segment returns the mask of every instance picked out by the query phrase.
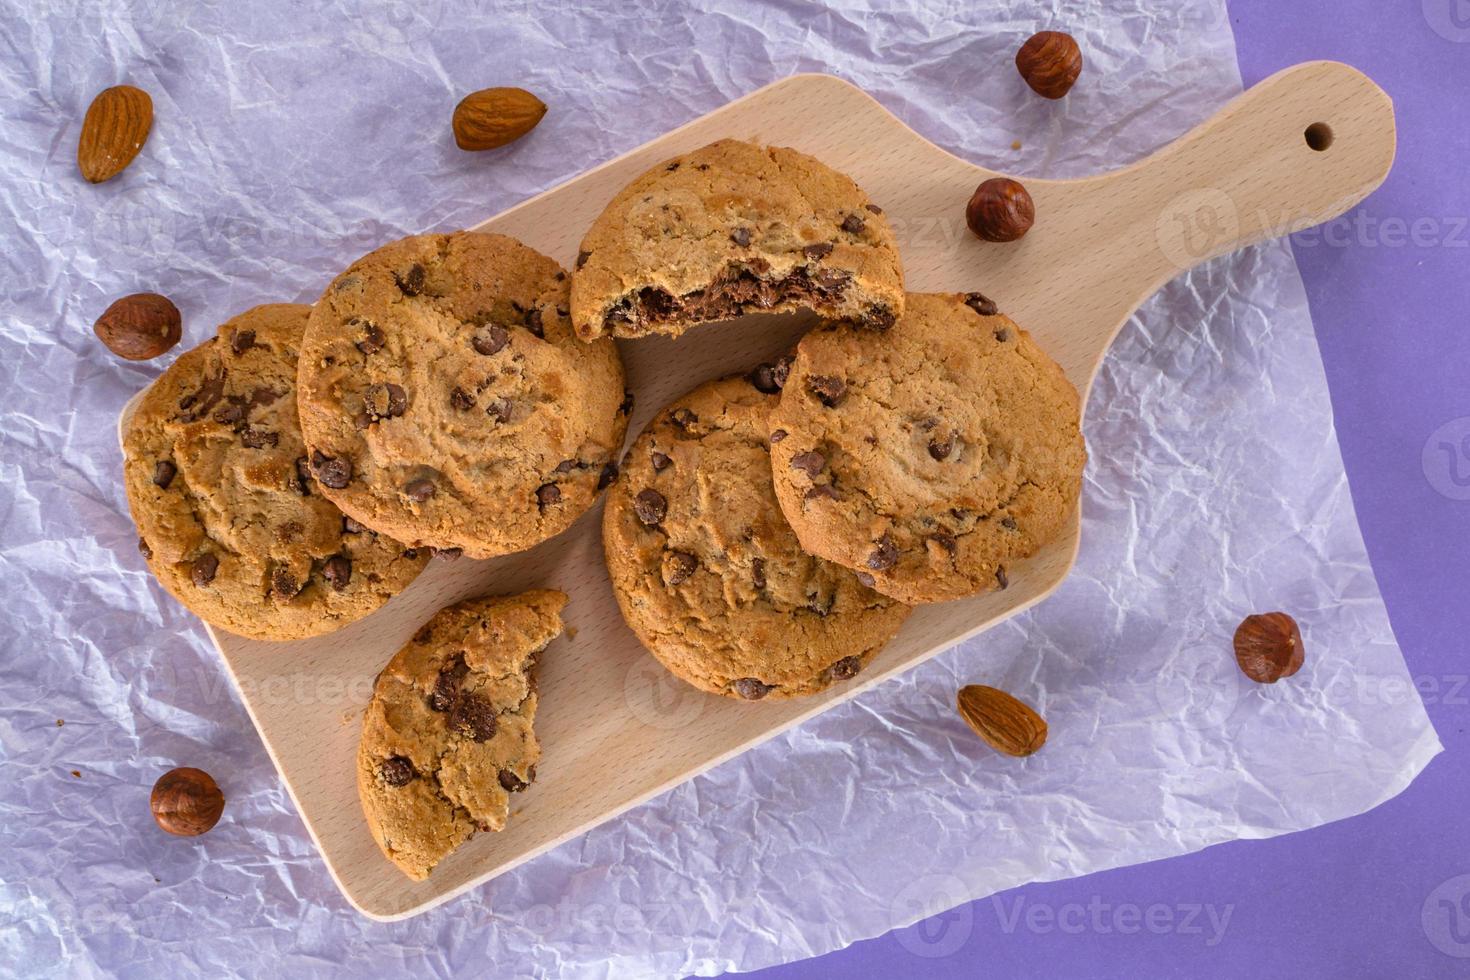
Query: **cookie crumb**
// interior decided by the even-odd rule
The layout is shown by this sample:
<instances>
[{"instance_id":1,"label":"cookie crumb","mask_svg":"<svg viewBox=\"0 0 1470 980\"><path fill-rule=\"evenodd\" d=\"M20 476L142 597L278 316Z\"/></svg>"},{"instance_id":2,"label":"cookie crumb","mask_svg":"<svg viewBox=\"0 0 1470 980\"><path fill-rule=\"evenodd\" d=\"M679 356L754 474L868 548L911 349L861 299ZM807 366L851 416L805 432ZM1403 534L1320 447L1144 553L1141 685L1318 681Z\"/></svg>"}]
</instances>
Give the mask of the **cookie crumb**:
<instances>
[{"instance_id":1,"label":"cookie crumb","mask_svg":"<svg viewBox=\"0 0 1470 980\"><path fill-rule=\"evenodd\" d=\"M1015 151L1022 149L1022 144L1020 140L1014 140L1011 145L1011 149Z\"/></svg>"},{"instance_id":2,"label":"cookie crumb","mask_svg":"<svg viewBox=\"0 0 1470 980\"><path fill-rule=\"evenodd\" d=\"M56 727L62 727L65 723L63 719L56 719Z\"/></svg>"},{"instance_id":3,"label":"cookie crumb","mask_svg":"<svg viewBox=\"0 0 1470 980\"><path fill-rule=\"evenodd\" d=\"M81 775L80 771L76 770L71 770L71 775L75 778L81 779Z\"/></svg>"}]
</instances>

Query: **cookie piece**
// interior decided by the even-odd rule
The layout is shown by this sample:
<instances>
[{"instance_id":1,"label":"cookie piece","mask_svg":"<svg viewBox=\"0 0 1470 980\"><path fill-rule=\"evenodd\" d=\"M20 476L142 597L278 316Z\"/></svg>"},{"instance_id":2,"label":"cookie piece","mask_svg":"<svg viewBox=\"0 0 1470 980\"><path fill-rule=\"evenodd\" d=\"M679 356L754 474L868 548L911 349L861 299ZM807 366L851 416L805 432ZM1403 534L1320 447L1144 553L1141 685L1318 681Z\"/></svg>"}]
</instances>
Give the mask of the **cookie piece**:
<instances>
[{"instance_id":1,"label":"cookie piece","mask_svg":"<svg viewBox=\"0 0 1470 980\"><path fill-rule=\"evenodd\" d=\"M529 548L569 527L613 478L628 419L622 366L613 342L582 343L569 325L567 276L554 261L505 236L463 232L410 237L384 246L357 261L333 282L311 313L300 366L300 409L312 470L330 498L356 520L408 542L488 558Z\"/></svg>"},{"instance_id":2,"label":"cookie piece","mask_svg":"<svg viewBox=\"0 0 1470 980\"><path fill-rule=\"evenodd\" d=\"M706 383L657 413L624 460L625 474L610 492L604 515L603 538L609 573L623 616L645 646L673 673L704 691L750 700L810 695L856 675L897 631L911 610L863 586L850 571L805 554L779 510L771 483L766 417L776 404L775 386L784 368L766 364L750 374Z\"/></svg>"},{"instance_id":3,"label":"cookie piece","mask_svg":"<svg viewBox=\"0 0 1470 980\"><path fill-rule=\"evenodd\" d=\"M1006 563L1029 556L1058 535L1076 509L1085 461L1078 394L1060 369L1014 322L996 312L993 303L978 294L909 294L904 317L884 335L840 326L815 330L802 339L778 408L771 417L773 474L780 505L806 550L858 571L879 591L909 603L944 601L1007 586Z\"/></svg>"},{"instance_id":4,"label":"cookie piece","mask_svg":"<svg viewBox=\"0 0 1470 980\"><path fill-rule=\"evenodd\" d=\"M893 233L883 213L851 179L807 155L789 149L723 140L659 164L635 180L615 197L584 237L573 274L572 317L580 337L637 337L652 333L676 335L695 325L755 313L810 309L827 318L885 330L902 311L904 299L901 265Z\"/></svg>"},{"instance_id":5,"label":"cookie piece","mask_svg":"<svg viewBox=\"0 0 1470 980\"><path fill-rule=\"evenodd\" d=\"M183 604L211 625L253 639L288 640L331 632L373 611L414 580L428 560L428 551L416 551L345 518L308 472L306 449L297 419L296 371L299 350L310 307L278 303L256 307L224 323L214 338L180 356L145 392L124 433L124 484L143 552L156 579Z\"/></svg>"},{"instance_id":6,"label":"cookie piece","mask_svg":"<svg viewBox=\"0 0 1470 980\"><path fill-rule=\"evenodd\" d=\"M532 728L537 704L536 657L562 630L560 615L568 596L555 590L536 590L513 596L472 599L441 610L392 659L378 676L364 720L358 756L358 789L369 828L386 857L410 878L424 880L436 864L479 830L502 831L509 815L510 795L525 790L535 779L540 750Z\"/></svg>"}]
</instances>

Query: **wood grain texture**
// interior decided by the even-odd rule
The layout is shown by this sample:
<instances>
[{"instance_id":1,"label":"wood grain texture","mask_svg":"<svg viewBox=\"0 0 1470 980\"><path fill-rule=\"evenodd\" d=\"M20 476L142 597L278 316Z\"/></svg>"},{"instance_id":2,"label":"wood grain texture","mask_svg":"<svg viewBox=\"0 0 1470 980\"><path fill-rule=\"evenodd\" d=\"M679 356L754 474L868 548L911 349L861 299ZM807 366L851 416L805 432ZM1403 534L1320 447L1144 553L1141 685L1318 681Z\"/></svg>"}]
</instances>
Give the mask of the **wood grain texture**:
<instances>
[{"instance_id":1,"label":"wood grain texture","mask_svg":"<svg viewBox=\"0 0 1470 980\"><path fill-rule=\"evenodd\" d=\"M1061 540L1013 569L1005 591L916 610L897 638L858 680L807 700L745 703L703 694L673 679L642 649L619 615L601 560L598 505L567 532L529 552L485 562L436 560L410 589L368 618L326 637L287 643L250 641L210 631L264 741L343 893L362 913L385 921L421 912L541 853L1040 601L1064 579L1079 546L1076 516ZM1383 181L1394 156L1394 123L1390 101L1370 80L1343 64L1310 62L1258 84L1197 129L1137 165L1097 177L1068 181L1025 180L1038 206L1036 227L1011 246L981 243L964 228L963 207L975 185L996 174L954 157L916 135L862 91L832 76L800 75L768 86L485 222L480 228L515 236L569 266L585 229L619 188L651 164L725 136L793 146L851 175L884 207L898 234L910 291L983 290L1035 337L1085 393L1110 340L1135 308L1167 280L1204 259L1339 215ZM406 880L381 856L367 831L357 800L353 768L361 714L377 672L423 621L444 605L472 595L548 586L569 592L568 632L543 655L538 733L545 753L533 788L518 796L507 831L477 836L420 884ZM701 381L748 367L790 346L807 325L798 318L749 317L739 330L699 328L682 337L619 342L637 399L629 440L659 407ZM1305 129L1319 122L1332 128L1332 145L1322 152L1308 146Z\"/></svg>"}]
</instances>

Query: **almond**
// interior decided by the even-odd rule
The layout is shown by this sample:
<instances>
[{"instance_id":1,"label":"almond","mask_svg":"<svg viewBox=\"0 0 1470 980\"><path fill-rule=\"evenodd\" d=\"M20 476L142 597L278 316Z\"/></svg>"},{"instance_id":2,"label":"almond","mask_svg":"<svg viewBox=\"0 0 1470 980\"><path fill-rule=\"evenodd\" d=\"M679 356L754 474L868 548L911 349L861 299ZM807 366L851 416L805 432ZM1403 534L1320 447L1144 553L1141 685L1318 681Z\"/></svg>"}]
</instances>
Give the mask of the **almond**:
<instances>
[{"instance_id":1,"label":"almond","mask_svg":"<svg viewBox=\"0 0 1470 980\"><path fill-rule=\"evenodd\" d=\"M1029 756L1042 747L1047 737L1047 724L1032 708L1006 692L984 685L969 685L960 689L957 698L958 711L979 736L997 751L1017 757Z\"/></svg>"},{"instance_id":2,"label":"almond","mask_svg":"<svg viewBox=\"0 0 1470 980\"><path fill-rule=\"evenodd\" d=\"M105 182L128 166L144 145L150 130L153 117L152 99L146 92L133 86L121 85L104 90L92 102L85 115L78 146L78 165L85 179L93 183Z\"/></svg>"},{"instance_id":3,"label":"almond","mask_svg":"<svg viewBox=\"0 0 1470 980\"><path fill-rule=\"evenodd\" d=\"M153 293L139 293L124 297L111 304L94 325L94 332L113 353L128 360L146 360L160 355L174 346L181 337L181 317L178 309L167 297Z\"/></svg>"},{"instance_id":4,"label":"almond","mask_svg":"<svg viewBox=\"0 0 1470 980\"><path fill-rule=\"evenodd\" d=\"M480 90L465 97L455 108L452 123L456 143L461 149L473 151L491 149L508 144L530 132L543 118L547 108L536 96L520 88L499 87Z\"/></svg>"}]
</instances>

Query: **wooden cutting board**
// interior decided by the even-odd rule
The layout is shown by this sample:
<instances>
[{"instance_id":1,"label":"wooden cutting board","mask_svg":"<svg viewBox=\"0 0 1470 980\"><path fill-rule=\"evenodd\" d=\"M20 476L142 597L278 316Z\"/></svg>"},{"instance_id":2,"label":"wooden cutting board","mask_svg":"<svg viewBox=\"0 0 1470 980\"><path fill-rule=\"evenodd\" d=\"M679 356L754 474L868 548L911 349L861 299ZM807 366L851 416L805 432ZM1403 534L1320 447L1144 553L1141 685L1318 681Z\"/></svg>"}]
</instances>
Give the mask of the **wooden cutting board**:
<instances>
[{"instance_id":1,"label":"wooden cutting board","mask_svg":"<svg viewBox=\"0 0 1470 980\"><path fill-rule=\"evenodd\" d=\"M344 895L365 915L388 921L421 912L571 838L1040 601L1064 579L1079 546L1077 517L1060 540L1011 572L1008 590L917 610L894 641L859 679L807 700L745 703L703 694L670 677L642 648L620 618L603 566L597 506L563 535L527 553L484 562L435 560L411 588L371 616L329 636L287 643L253 641L210 631L277 768ZM919 137L862 91L835 77L802 74L764 88L485 222L479 229L512 235L570 267L585 230L618 189L656 162L726 136L795 147L855 177L896 228L910 291L983 291L1037 338L1084 394L1109 342L1134 309L1170 278L1201 261L1259 240L1325 221L1355 204L1382 181L1394 158L1394 120L1389 98L1362 74L1338 63L1309 63L1287 70L1251 89L1197 129L1137 165L1099 177L1067 181L1026 180L1039 214L1033 231L1016 245L982 244L964 228L964 204L978 183L994 174L955 157ZM535 786L517 797L507 831L478 835L419 884L407 880L381 855L368 832L356 797L355 762L361 715L378 670L435 610L464 597L551 586L569 592L568 632L543 654L537 731L544 750ZM797 318L750 317L737 328L700 328L674 342L663 337L619 343L636 400L629 440L664 403L703 380L747 368L788 348L807 325Z\"/></svg>"}]
</instances>

